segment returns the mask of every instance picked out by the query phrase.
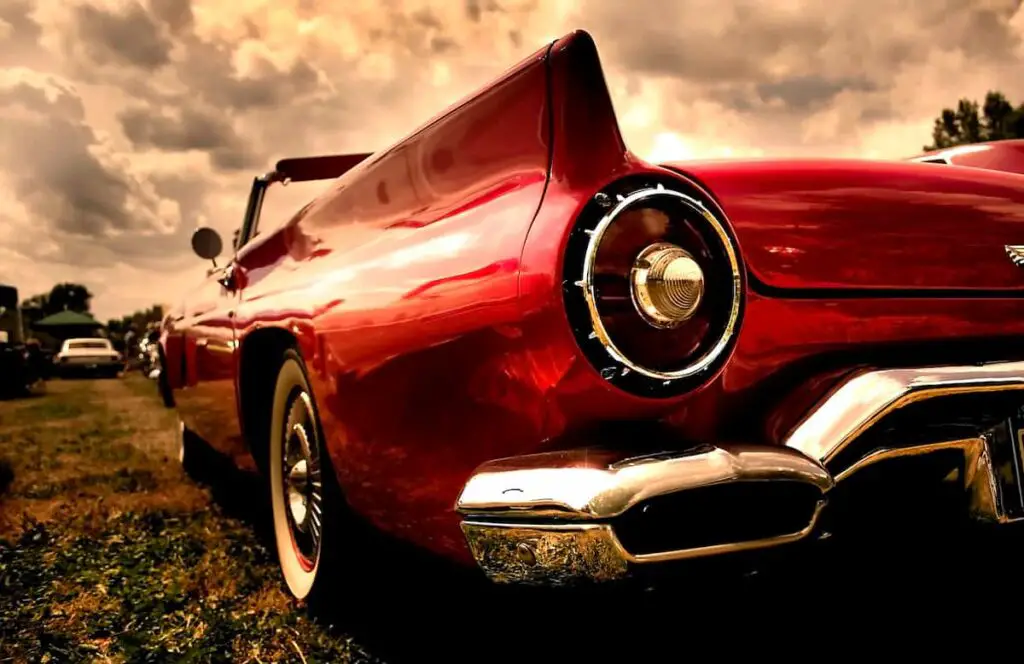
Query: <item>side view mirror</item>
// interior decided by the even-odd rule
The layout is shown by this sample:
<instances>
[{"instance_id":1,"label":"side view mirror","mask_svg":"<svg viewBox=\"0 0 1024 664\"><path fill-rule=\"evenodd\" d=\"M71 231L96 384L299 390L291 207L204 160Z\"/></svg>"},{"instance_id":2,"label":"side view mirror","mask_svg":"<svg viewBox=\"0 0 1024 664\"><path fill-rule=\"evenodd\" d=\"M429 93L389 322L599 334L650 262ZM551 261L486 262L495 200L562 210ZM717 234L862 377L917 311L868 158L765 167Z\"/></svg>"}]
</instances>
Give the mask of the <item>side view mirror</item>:
<instances>
[{"instance_id":1,"label":"side view mirror","mask_svg":"<svg viewBox=\"0 0 1024 664\"><path fill-rule=\"evenodd\" d=\"M200 227L194 231L191 240L191 245L194 252L202 259L214 261L214 265L216 265L215 259L220 255L223 249L223 243L221 237L214 229L207 227Z\"/></svg>"}]
</instances>

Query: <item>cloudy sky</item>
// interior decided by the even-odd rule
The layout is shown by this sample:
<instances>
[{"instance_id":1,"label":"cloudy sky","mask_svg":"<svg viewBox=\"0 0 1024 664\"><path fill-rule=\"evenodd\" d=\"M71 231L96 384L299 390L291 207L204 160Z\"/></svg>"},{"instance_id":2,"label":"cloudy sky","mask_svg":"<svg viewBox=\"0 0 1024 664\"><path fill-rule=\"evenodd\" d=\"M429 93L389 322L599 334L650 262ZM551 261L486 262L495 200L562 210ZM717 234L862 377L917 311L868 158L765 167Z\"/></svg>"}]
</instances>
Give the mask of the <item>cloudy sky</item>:
<instances>
[{"instance_id":1,"label":"cloudy sky","mask_svg":"<svg viewBox=\"0 0 1024 664\"><path fill-rule=\"evenodd\" d=\"M640 155L656 159L815 154L891 158L913 155L929 140L933 117L961 96L981 98L989 88L1003 89L1014 102L1024 102L1024 10L1017 0L433 0L0 0L0 282L14 282L26 297L64 279L85 283L96 295L94 311L104 319L158 302L171 302L203 273L204 266L188 249L188 236L197 225L213 225L227 237L240 221L251 177L282 155L379 150L551 39L577 27L589 30L597 42L627 143ZM284 217L315 192L293 186L272 202L269 214Z\"/></svg>"}]
</instances>

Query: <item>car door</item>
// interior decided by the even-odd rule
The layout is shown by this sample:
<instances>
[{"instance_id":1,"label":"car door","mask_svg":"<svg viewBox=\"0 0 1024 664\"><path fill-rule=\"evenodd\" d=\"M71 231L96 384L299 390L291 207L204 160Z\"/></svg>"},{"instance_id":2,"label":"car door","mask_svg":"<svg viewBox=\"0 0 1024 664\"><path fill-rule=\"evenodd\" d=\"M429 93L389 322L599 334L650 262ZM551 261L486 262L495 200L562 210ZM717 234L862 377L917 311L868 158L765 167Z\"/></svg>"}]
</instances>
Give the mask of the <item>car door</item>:
<instances>
[{"instance_id":1,"label":"car door","mask_svg":"<svg viewBox=\"0 0 1024 664\"><path fill-rule=\"evenodd\" d=\"M167 348L177 344L182 365L178 369L178 379L172 387L179 412L186 425L220 452L229 457L237 467L253 471L257 467L243 439L238 394L239 345L238 308L249 280L248 269L267 267L261 262L267 253L258 251L261 213L267 187L278 179L278 173L272 172L254 178L245 215L232 244L232 257L226 265L211 269L201 286L187 296L179 319L172 321L174 334L168 334ZM220 237L209 229L198 229L217 246L208 254L198 250L193 236L193 247L201 256L214 257L222 250ZM270 255L276 258L278 254L270 244Z\"/></svg>"},{"instance_id":2,"label":"car door","mask_svg":"<svg viewBox=\"0 0 1024 664\"><path fill-rule=\"evenodd\" d=\"M205 280L186 297L179 320L174 321L175 344L179 345L181 362L174 396L180 416L186 425L218 451L230 457L238 456L241 446L241 432L237 410L235 373L237 363L234 319L240 291L236 281L236 267L233 258L226 265L210 269Z\"/></svg>"}]
</instances>

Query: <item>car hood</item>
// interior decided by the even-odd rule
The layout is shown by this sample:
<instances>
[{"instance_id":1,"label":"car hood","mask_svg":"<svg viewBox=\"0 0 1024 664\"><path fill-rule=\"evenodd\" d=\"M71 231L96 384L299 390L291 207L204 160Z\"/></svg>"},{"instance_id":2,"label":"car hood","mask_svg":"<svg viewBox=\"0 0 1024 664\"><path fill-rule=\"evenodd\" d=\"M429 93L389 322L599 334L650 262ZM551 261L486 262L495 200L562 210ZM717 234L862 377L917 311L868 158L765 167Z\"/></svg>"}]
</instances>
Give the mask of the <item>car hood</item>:
<instances>
[{"instance_id":1,"label":"car hood","mask_svg":"<svg viewBox=\"0 0 1024 664\"><path fill-rule=\"evenodd\" d=\"M1014 264L1007 246L1024 245L1024 176L982 169L924 163L847 160L760 160L739 162L672 163L664 165L691 178L711 193L728 217L738 237L752 287L772 291L926 291L953 296L989 296L1007 292L1024 292L1024 270Z\"/></svg>"}]
</instances>

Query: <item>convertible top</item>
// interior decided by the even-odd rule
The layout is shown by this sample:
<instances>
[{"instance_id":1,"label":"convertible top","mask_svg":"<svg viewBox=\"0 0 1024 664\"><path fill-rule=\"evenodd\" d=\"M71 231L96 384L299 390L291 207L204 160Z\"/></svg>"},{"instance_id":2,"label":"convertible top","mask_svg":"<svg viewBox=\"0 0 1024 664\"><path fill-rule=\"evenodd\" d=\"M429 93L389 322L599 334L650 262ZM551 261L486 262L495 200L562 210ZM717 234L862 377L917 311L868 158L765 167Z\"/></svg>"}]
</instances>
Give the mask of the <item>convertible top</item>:
<instances>
[{"instance_id":1,"label":"convertible top","mask_svg":"<svg viewBox=\"0 0 1024 664\"><path fill-rule=\"evenodd\" d=\"M350 153L345 154L290 158L279 160L275 166L275 179L288 180L295 182L331 179L339 177L359 164L374 153Z\"/></svg>"}]
</instances>

